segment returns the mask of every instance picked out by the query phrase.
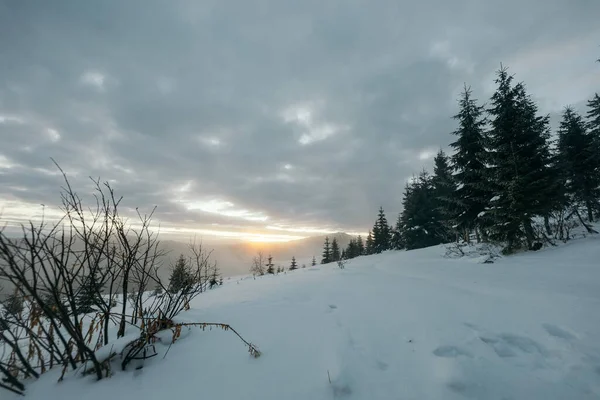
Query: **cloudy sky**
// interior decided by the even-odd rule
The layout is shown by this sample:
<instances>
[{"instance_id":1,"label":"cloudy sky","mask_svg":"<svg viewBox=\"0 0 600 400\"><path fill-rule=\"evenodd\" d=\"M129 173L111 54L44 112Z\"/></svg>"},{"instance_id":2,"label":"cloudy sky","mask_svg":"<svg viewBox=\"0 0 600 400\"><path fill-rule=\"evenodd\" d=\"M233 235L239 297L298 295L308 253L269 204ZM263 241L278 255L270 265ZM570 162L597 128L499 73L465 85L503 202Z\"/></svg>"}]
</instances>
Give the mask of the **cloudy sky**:
<instances>
[{"instance_id":1,"label":"cloudy sky","mask_svg":"<svg viewBox=\"0 0 600 400\"><path fill-rule=\"evenodd\" d=\"M600 29L598 0L511 0L499 1L457 0L337 0L270 1L140 0L68 1L0 0L0 209L4 222L14 223L40 215L44 203L47 215L55 213L61 179L49 157L56 159L81 193L90 193L89 175L110 181L128 206L148 210L157 205L157 218L163 232L249 238L285 239L328 231L364 232L371 227L377 208L382 204L393 221L401 208L401 196L406 179L424 167L430 167L433 154L452 140L457 96L466 81L483 101L493 90L493 74L502 61L530 89L544 113L558 113L566 103L580 108L600 85Z\"/></svg>"}]
</instances>

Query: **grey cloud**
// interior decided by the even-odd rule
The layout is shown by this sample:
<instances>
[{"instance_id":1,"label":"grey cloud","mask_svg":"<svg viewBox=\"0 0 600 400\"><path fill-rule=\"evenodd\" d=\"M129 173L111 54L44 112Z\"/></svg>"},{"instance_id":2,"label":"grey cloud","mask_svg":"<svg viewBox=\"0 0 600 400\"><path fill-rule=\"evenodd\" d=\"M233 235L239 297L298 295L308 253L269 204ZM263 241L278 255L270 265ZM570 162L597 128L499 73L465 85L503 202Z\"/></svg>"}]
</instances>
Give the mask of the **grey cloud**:
<instances>
[{"instance_id":1,"label":"grey cloud","mask_svg":"<svg viewBox=\"0 0 600 400\"><path fill-rule=\"evenodd\" d=\"M489 79L502 61L514 63L518 79L532 79L529 89L560 100L562 95L535 77L555 71L537 61L556 50L568 49L579 58L572 72L592 77L598 52L589 46L591 36L600 34L596 18L600 5L591 0L510 1L501 3L430 0L420 2L370 1L268 1L227 3L218 1L110 1L90 3L64 0L52 2L5 2L0 5L0 114L23 117L22 124L0 122L0 154L19 167L0 169L0 196L13 196L32 203L55 203L60 178L42 170L54 170L49 157L54 157L84 190L90 190L89 175L113 181L131 207L150 208L157 204L160 223L186 227L259 230L269 223L364 231L369 228L379 204L389 211L391 221L400 210L402 191L407 178L432 162L418 157L422 151L446 147L452 139L456 97L466 81L484 102L491 86ZM225 200L240 208L270 216L265 223L186 209L185 201ZM292 106L311 107L311 125L284 120L282 112ZM302 146L298 141L312 129L337 128L335 134ZM567 99L579 105L593 93L582 84ZM56 129L61 139L52 141L47 129ZM193 183L185 194L177 191L188 182Z\"/></svg>"}]
</instances>

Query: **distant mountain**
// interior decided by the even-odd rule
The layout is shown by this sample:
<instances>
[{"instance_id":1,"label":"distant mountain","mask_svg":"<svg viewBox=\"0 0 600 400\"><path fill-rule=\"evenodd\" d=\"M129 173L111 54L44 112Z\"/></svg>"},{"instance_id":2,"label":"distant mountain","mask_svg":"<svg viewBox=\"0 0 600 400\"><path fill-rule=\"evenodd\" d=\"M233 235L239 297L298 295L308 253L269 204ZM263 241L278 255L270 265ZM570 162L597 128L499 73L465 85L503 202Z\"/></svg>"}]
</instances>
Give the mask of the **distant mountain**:
<instances>
[{"instance_id":1,"label":"distant mountain","mask_svg":"<svg viewBox=\"0 0 600 400\"><path fill-rule=\"evenodd\" d=\"M216 260L224 276L230 276L248 273L254 256L261 250L265 256L271 255L276 266L280 265L287 268L290 264L292 257L295 257L300 267L305 264L309 267L314 256L318 264L321 259L323 244L326 236L331 240L335 237L340 245L340 249L344 249L353 237L345 233L338 233L330 235L313 236L303 239L278 243L263 243L245 242L223 243L212 243L206 242L205 247L208 251L212 250L211 260ZM186 243L170 240L161 242L161 248L169 253L166 264L172 264L180 254L189 255L189 249Z\"/></svg>"}]
</instances>

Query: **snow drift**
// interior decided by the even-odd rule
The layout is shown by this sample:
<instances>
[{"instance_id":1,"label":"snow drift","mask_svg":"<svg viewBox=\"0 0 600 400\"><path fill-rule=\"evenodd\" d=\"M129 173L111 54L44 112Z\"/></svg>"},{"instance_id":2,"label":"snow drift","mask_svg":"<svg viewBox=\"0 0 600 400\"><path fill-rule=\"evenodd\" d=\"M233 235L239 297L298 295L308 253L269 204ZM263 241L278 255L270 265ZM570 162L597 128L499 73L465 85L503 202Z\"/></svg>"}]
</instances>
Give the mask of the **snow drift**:
<instances>
[{"instance_id":1,"label":"snow drift","mask_svg":"<svg viewBox=\"0 0 600 400\"><path fill-rule=\"evenodd\" d=\"M469 258L445 259L443 246L408 252L392 252L354 259L342 270L333 264L253 279L232 278L221 288L202 294L181 317L189 321L226 322L244 332L244 336L259 346L263 356L255 359L247 354L242 343L225 331L191 329L167 351L168 344L158 345L159 356L147 361L143 369L116 373L112 378L97 382L90 377L69 376L59 384L54 370L28 386L28 399L98 400L128 398L153 399L182 398L239 399L465 399L597 399L600 395L600 243L598 238L587 238L538 252L501 258L492 264L481 264ZM13 395L2 391L2 399L13 399Z\"/></svg>"}]
</instances>

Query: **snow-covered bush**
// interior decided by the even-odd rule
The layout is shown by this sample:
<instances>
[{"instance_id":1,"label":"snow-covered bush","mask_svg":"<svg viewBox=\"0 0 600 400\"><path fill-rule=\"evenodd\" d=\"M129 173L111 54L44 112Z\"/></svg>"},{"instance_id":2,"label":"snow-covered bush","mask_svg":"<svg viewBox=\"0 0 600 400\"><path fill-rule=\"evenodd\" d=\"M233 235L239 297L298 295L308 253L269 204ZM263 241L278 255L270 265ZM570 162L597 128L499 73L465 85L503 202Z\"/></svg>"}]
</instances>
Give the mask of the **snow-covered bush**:
<instances>
[{"instance_id":1,"label":"snow-covered bush","mask_svg":"<svg viewBox=\"0 0 600 400\"><path fill-rule=\"evenodd\" d=\"M121 344L121 366L124 370L132 360L151 356L150 350L162 331L171 331L174 342L183 324L175 320L176 316L189 308L190 301L209 286L208 270L216 265L210 262L210 254L199 245L191 244L194 255L186 272L186 278L178 284L177 290L161 280L159 271L164 253L159 250L158 236L150 227L154 210L148 215L139 213L135 227L119 214L120 198L116 197L109 184L94 181L96 206L88 209L70 185L63 172L65 185L61 194L64 217L53 224L44 220L22 226L22 237L14 239L0 227L0 283L14 289L14 297L9 297L0 316L0 387L22 394L25 389L23 378L34 378L54 367L62 367L61 379L68 370L95 375L99 380L111 374L114 351L105 350L117 342ZM253 356L260 354L256 348L244 340ZM213 324L224 329L231 329L227 324ZM163 294L151 296L151 290Z\"/></svg>"},{"instance_id":2,"label":"snow-covered bush","mask_svg":"<svg viewBox=\"0 0 600 400\"><path fill-rule=\"evenodd\" d=\"M460 242L457 242L445 245L446 251L444 255L445 258L460 258L464 257L473 259L481 263L492 263L497 259L501 257L501 250L499 246L489 243L477 243L479 244Z\"/></svg>"}]
</instances>

